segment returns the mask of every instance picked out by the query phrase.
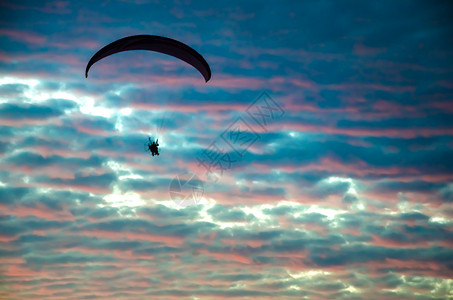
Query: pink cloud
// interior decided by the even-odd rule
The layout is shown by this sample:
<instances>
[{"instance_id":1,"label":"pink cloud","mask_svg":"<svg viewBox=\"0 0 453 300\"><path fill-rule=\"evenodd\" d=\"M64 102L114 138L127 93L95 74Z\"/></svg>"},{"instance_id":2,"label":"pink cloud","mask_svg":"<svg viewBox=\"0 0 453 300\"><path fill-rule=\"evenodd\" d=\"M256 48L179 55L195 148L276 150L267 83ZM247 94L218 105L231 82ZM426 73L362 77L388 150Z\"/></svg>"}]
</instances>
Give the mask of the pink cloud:
<instances>
[{"instance_id":1,"label":"pink cloud","mask_svg":"<svg viewBox=\"0 0 453 300\"><path fill-rule=\"evenodd\" d=\"M0 119L0 126L18 127L29 126L37 126L50 124L55 125L62 125L61 121L59 117L49 117L51 118L41 119L32 119L28 118L14 119Z\"/></svg>"},{"instance_id":2,"label":"pink cloud","mask_svg":"<svg viewBox=\"0 0 453 300\"><path fill-rule=\"evenodd\" d=\"M16 173L20 173L30 175L42 175L51 178L70 179L74 179L74 170L69 169L61 166L53 165L45 166L37 168L33 166L29 165L22 165L6 164L6 165L10 171Z\"/></svg>"},{"instance_id":3,"label":"pink cloud","mask_svg":"<svg viewBox=\"0 0 453 300\"><path fill-rule=\"evenodd\" d=\"M39 271L35 271L26 267L25 265L17 264L12 264L14 265L9 265L6 269L4 275L9 276L21 277L42 276L46 275L46 273L44 272Z\"/></svg>"},{"instance_id":4,"label":"pink cloud","mask_svg":"<svg viewBox=\"0 0 453 300\"><path fill-rule=\"evenodd\" d=\"M112 136L120 134L116 131L110 131L98 128L95 128L82 125L77 125L76 123L75 127L77 130L77 131L91 135L100 136Z\"/></svg>"},{"instance_id":5,"label":"pink cloud","mask_svg":"<svg viewBox=\"0 0 453 300\"><path fill-rule=\"evenodd\" d=\"M198 250L198 253L214 258L221 261L226 261L230 260L243 264L252 264L253 260L249 257L245 255L236 253L226 253L214 252L207 250L203 249L199 249L201 250Z\"/></svg>"},{"instance_id":6,"label":"pink cloud","mask_svg":"<svg viewBox=\"0 0 453 300\"><path fill-rule=\"evenodd\" d=\"M341 229L341 231L342 234L347 234L357 236L362 236L362 234L359 228L345 228Z\"/></svg>"},{"instance_id":7,"label":"pink cloud","mask_svg":"<svg viewBox=\"0 0 453 300\"><path fill-rule=\"evenodd\" d=\"M387 49L385 48L370 47L363 44L363 42L359 41L355 43L354 44L354 52L356 55L365 56L374 55L387 51Z\"/></svg>"},{"instance_id":8,"label":"pink cloud","mask_svg":"<svg viewBox=\"0 0 453 300\"><path fill-rule=\"evenodd\" d=\"M140 240L147 241L164 243L168 245L172 245L177 246L183 243L186 239L185 237L164 235L136 232L118 232L102 230L87 230L80 233L80 235L101 238L106 238L116 240L120 239L133 240Z\"/></svg>"},{"instance_id":9,"label":"pink cloud","mask_svg":"<svg viewBox=\"0 0 453 300\"><path fill-rule=\"evenodd\" d=\"M73 221L75 220L74 216L70 212L65 210L61 211L54 210L48 207L47 207L40 203L38 203L35 207L23 206L16 206L10 207L4 212L6 215L10 215L15 216L19 218L34 216L38 218L49 220L62 221Z\"/></svg>"},{"instance_id":10,"label":"pink cloud","mask_svg":"<svg viewBox=\"0 0 453 300\"><path fill-rule=\"evenodd\" d=\"M16 240L19 237L17 236L9 236L1 234L0 235L0 242L6 243L9 242Z\"/></svg>"},{"instance_id":11,"label":"pink cloud","mask_svg":"<svg viewBox=\"0 0 453 300\"><path fill-rule=\"evenodd\" d=\"M379 128L374 129L370 128L340 128L332 126L304 124L299 123L279 122L277 125L268 125L268 130L279 130L283 129L288 130L306 132L312 132L330 134L339 134L353 136L382 137L398 137L405 138L426 137L446 135L453 135L453 128L419 128L415 129L409 128L391 128L387 129Z\"/></svg>"},{"instance_id":12,"label":"pink cloud","mask_svg":"<svg viewBox=\"0 0 453 300\"><path fill-rule=\"evenodd\" d=\"M121 259L130 260L134 261L138 259L148 260L152 260L156 257L150 254L141 254L133 253L133 251L128 249L96 249L80 246L77 247L71 248L71 251L74 251L79 252L84 254L101 255L108 255L113 254L116 258ZM63 252L67 250L65 248L65 250Z\"/></svg>"},{"instance_id":13,"label":"pink cloud","mask_svg":"<svg viewBox=\"0 0 453 300\"><path fill-rule=\"evenodd\" d=\"M43 45L43 43L47 40L45 36L28 31L24 31L13 29L0 29L0 35L6 36L10 38L14 39L18 41L24 41L27 43L37 45Z\"/></svg>"},{"instance_id":14,"label":"pink cloud","mask_svg":"<svg viewBox=\"0 0 453 300\"><path fill-rule=\"evenodd\" d=\"M414 249L421 248L428 248L430 247L430 243L426 241L427 242L415 241L411 243L412 242L406 242L394 240L386 239L374 234L372 234L373 241L373 245L391 248L410 248Z\"/></svg>"},{"instance_id":15,"label":"pink cloud","mask_svg":"<svg viewBox=\"0 0 453 300\"><path fill-rule=\"evenodd\" d=\"M265 242L264 240L258 239L252 239L242 240L230 238L222 238L221 240L223 244L224 244L227 246L233 247L239 244L245 244L253 248L260 248Z\"/></svg>"},{"instance_id":16,"label":"pink cloud","mask_svg":"<svg viewBox=\"0 0 453 300\"><path fill-rule=\"evenodd\" d=\"M87 151L76 151L69 149L56 149L46 146L34 146L31 148L22 148L25 149L32 150L32 152L34 152L40 155L45 158L56 155L58 156L65 157L71 157L76 158L87 159L91 157L91 153Z\"/></svg>"}]
</instances>

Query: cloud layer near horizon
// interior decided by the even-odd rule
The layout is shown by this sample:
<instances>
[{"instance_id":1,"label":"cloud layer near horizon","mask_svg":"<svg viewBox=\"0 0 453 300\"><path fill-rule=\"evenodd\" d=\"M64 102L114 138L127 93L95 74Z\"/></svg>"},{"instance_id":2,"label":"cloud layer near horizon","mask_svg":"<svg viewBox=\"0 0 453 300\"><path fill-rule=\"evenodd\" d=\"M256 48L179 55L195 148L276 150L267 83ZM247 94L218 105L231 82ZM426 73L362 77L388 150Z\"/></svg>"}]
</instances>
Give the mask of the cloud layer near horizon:
<instances>
[{"instance_id":1,"label":"cloud layer near horizon","mask_svg":"<svg viewBox=\"0 0 453 300\"><path fill-rule=\"evenodd\" d=\"M123 1L42 1L0 1L0 280L0 298L13 299L453 299L453 205L453 142L453 26L449 20L453 6L445 1L386 1L382 2L334 1L299 2L241 1L215 4L206 1ZM131 52L109 57L93 66L88 79L83 78L87 61L99 48L119 38L136 34L155 34L181 40L200 52L212 66L212 80L206 84L196 70L173 58L157 53ZM206 177L196 159L240 117L247 121L258 139L240 155L222 144L235 161L218 180ZM189 172L198 174L204 185L203 200L182 209L170 200L169 187L176 175ZM245 111L264 91L284 109L284 115L262 128ZM160 138L161 155L154 159L142 150L148 135Z\"/></svg>"}]
</instances>

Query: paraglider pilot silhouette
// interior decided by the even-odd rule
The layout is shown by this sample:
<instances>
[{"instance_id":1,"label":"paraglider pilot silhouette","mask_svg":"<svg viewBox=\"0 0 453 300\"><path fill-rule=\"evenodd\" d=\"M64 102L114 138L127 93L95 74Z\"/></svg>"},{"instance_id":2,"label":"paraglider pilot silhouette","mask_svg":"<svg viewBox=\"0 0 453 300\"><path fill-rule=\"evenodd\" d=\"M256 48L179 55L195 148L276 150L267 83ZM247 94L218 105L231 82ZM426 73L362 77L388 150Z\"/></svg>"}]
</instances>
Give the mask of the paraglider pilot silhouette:
<instances>
[{"instance_id":1,"label":"paraglider pilot silhouette","mask_svg":"<svg viewBox=\"0 0 453 300\"><path fill-rule=\"evenodd\" d=\"M158 52L172 56L185 62L197 69L208 83L211 77L211 70L206 60L197 51L185 44L176 40L160 36L150 35L133 35L117 40L105 46L92 56L86 67L85 76L88 77L88 72L92 65L106 57L117 53L126 51L143 50ZM158 148L159 145L157 141L152 143L150 138L147 151L148 149L153 155L159 155Z\"/></svg>"},{"instance_id":2,"label":"paraglider pilot silhouette","mask_svg":"<svg viewBox=\"0 0 453 300\"><path fill-rule=\"evenodd\" d=\"M152 154L152 156L157 155L159 155L158 148L159 144L158 143L158 138L156 141L152 141L151 143L151 139L149 136L149 141L148 146L149 150Z\"/></svg>"}]
</instances>

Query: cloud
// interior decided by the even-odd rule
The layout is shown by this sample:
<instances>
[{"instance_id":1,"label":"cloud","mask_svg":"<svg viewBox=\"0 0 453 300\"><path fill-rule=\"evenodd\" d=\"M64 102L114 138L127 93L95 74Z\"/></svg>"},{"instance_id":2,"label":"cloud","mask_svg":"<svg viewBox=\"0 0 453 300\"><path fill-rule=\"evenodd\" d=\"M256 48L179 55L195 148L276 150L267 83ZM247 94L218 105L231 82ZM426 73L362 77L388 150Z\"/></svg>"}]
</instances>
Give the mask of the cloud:
<instances>
[{"instance_id":1,"label":"cloud","mask_svg":"<svg viewBox=\"0 0 453 300\"><path fill-rule=\"evenodd\" d=\"M452 230L452 175L451 68L451 4L444 2L428 3L383 2L378 5L368 3L288 2L283 5L264 1L213 3L122 1L83 2L51 1L38 5L26 0L13 3L0 2L0 74L0 265L4 286L0 298L23 299L57 298L74 299L190 298L211 299L360 299L364 298L401 299L425 298L442 299L450 297ZM155 52L128 52L107 58L94 68L88 79L83 76L86 63L97 50L115 39L134 34L157 34L183 41L202 53L211 66L213 77L207 85L195 71L179 60ZM203 181L204 194L197 204L179 208L169 194L169 185L177 174L194 173ZM220 137L239 116L247 121L259 139L240 155ZM263 128L245 112L264 90L283 108L284 114ZM197 160L215 140L235 160L215 181ZM161 156L152 158L143 150L149 136L159 139Z\"/></svg>"}]
</instances>

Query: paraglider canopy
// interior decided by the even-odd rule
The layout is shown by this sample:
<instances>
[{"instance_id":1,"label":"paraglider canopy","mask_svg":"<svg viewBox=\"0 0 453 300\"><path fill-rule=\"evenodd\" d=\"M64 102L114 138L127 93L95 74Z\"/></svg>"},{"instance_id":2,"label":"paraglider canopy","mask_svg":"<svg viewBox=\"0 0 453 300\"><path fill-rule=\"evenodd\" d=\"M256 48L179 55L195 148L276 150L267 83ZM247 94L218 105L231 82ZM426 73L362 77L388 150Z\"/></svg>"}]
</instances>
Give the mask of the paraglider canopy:
<instances>
[{"instance_id":1,"label":"paraglider canopy","mask_svg":"<svg viewBox=\"0 0 453 300\"><path fill-rule=\"evenodd\" d=\"M211 71L209 66L205 59L196 51L187 45L176 40L164 37L152 35L134 35L136 36L131 36L120 39L109 44L101 49L91 58L86 67L86 79L88 76L88 72L92 65L104 58L113 54L125 51L136 50L145 50L154 51L169 55L180 59L196 68L203 76L207 83L211 77Z\"/></svg>"}]
</instances>

